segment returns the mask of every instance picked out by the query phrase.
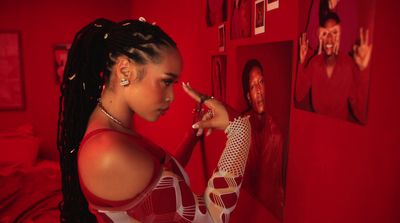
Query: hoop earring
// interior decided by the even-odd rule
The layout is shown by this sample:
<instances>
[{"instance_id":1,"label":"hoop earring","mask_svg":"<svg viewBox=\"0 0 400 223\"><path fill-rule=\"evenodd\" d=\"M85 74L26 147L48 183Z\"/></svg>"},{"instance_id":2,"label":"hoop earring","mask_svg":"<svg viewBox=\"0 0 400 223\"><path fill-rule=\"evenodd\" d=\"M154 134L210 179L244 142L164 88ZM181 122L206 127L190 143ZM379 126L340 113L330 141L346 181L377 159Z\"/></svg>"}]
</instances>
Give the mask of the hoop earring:
<instances>
[{"instance_id":1,"label":"hoop earring","mask_svg":"<svg viewBox=\"0 0 400 223\"><path fill-rule=\"evenodd\" d=\"M128 86L130 83L131 82L127 79L124 78L120 80L120 85L124 87Z\"/></svg>"}]
</instances>

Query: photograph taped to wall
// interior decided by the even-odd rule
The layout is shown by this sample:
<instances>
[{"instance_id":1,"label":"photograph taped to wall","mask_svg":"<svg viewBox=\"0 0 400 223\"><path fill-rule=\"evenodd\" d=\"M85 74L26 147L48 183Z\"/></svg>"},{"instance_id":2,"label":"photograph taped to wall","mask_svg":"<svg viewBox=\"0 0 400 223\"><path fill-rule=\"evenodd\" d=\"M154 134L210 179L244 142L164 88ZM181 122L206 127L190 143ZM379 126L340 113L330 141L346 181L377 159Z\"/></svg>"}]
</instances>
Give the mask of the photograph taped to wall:
<instances>
[{"instance_id":1,"label":"photograph taped to wall","mask_svg":"<svg viewBox=\"0 0 400 223\"><path fill-rule=\"evenodd\" d=\"M236 39L250 37L251 35L251 18L252 10L251 12L252 5L252 1L250 0L232 0L231 4L232 6L230 26L230 35L231 39Z\"/></svg>"},{"instance_id":2,"label":"photograph taped to wall","mask_svg":"<svg viewBox=\"0 0 400 223\"><path fill-rule=\"evenodd\" d=\"M304 0L304 4L309 3L308 13L299 13L305 17L299 19L301 27L305 27L304 32L299 39L299 55L298 70L295 87L295 107L318 114L363 125L367 124L368 116L368 104L370 72L370 59L372 55L372 46L374 23L374 0L359 0L339 1L323 0L311 2Z\"/></svg>"},{"instance_id":3,"label":"photograph taped to wall","mask_svg":"<svg viewBox=\"0 0 400 223\"><path fill-rule=\"evenodd\" d=\"M293 42L281 42L242 46L237 49L238 78L241 80L242 86L237 86L237 88L242 90L240 95L243 100L243 114L249 114L252 128L252 138L243 186L246 191L277 219L282 223L283 215L283 210L285 202L285 185L288 147L289 125L291 98L292 61L293 55ZM251 207L243 207L248 208L247 212L251 213Z\"/></svg>"},{"instance_id":4,"label":"photograph taped to wall","mask_svg":"<svg viewBox=\"0 0 400 223\"><path fill-rule=\"evenodd\" d=\"M225 25L223 24L218 27L218 48L220 52L223 52L225 49Z\"/></svg>"},{"instance_id":5,"label":"photograph taped to wall","mask_svg":"<svg viewBox=\"0 0 400 223\"><path fill-rule=\"evenodd\" d=\"M215 25L226 21L227 19L227 0L207 0L207 5L206 16L207 26L210 27Z\"/></svg>"},{"instance_id":6,"label":"photograph taped to wall","mask_svg":"<svg viewBox=\"0 0 400 223\"><path fill-rule=\"evenodd\" d=\"M257 0L255 3L254 12L255 10L254 17L254 33L257 34L264 33L265 31L265 0Z\"/></svg>"},{"instance_id":7,"label":"photograph taped to wall","mask_svg":"<svg viewBox=\"0 0 400 223\"><path fill-rule=\"evenodd\" d=\"M56 84L60 84L62 82L63 78L64 70L67 60L68 55L68 51L71 45L72 44L58 44L54 46L54 54L55 74L55 82Z\"/></svg>"},{"instance_id":8,"label":"photograph taped to wall","mask_svg":"<svg viewBox=\"0 0 400 223\"><path fill-rule=\"evenodd\" d=\"M267 11L272 11L270 10L278 9L279 7L279 0L267 0Z\"/></svg>"},{"instance_id":9,"label":"photograph taped to wall","mask_svg":"<svg viewBox=\"0 0 400 223\"><path fill-rule=\"evenodd\" d=\"M214 55L216 56L212 56L211 63L211 95L217 99L223 102L227 101L226 100L226 56L224 55Z\"/></svg>"},{"instance_id":10,"label":"photograph taped to wall","mask_svg":"<svg viewBox=\"0 0 400 223\"><path fill-rule=\"evenodd\" d=\"M21 110L25 109L25 97L23 76L22 65L22 59L20 41L20 32L0 32L0 110Z\"/></svg>"}]
</instances>

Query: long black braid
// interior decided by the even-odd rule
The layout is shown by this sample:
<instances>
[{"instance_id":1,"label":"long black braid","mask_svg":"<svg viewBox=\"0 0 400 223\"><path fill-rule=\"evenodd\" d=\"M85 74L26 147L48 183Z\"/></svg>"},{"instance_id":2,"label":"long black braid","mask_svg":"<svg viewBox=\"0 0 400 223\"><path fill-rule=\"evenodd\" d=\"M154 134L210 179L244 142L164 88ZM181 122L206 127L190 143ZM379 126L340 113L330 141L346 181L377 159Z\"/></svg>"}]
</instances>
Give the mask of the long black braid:
<instances>
[{"instance_id":1,"label":"long black braid","mask_svg":"<svg viewBox=\"0 0 400 223\"><path fill-rule=\"evenodd\" d=\"M127 20L117 23L104 19L98 19L83 28L76 34L69 52L62 83L60 87L61 93L59 104L59 113L57 139L57 147L59 151L62 176L62 190L64 198L60 204L61 222L74 223L87 222L96 222L95 218L88 210L88 204L82 193L79 182L77 163L77 153L82 139L85 133L89 118L97 104L104 85L107 85L110 78L111 70L118 56L125 55L138 64L145 64L151 61L157 64L160 60L160 54L163 47L177 48L175 42L163 31L158 26L137 20Z\"/></svg>"}]
</instances>

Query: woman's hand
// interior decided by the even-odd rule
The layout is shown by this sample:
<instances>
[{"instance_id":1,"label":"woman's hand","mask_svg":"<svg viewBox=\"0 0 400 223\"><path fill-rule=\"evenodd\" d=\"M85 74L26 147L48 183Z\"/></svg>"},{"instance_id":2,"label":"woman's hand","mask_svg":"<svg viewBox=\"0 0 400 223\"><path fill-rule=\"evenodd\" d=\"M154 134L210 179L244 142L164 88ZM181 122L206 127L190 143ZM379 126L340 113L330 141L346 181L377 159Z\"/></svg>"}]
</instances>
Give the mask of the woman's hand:
<instances>
[{"instance_id":1,"label":"woman's hand","mask_svg":"<svg viewBox=\"0 0 400 223\"><path fill-rule=\"evenodd\" d=\"M362 71L367 68L371 57L372 48L372 44L370 43L369 36L369 31L368 29L364 32L363 28L360 28L360 43L359 45L355 45L353 46L354 54L353 56L356 64L357 64L360 70Z\"/></svg>"},{"instance_id":2,"label":"woman's hand","mask_svg":"<svg viewBox=\"0 0 400 223\"><path fill-rule=\"evenodd\" d=\"M198 92L189 86L191 85L182 82L182 85L185 92L196 101L200 104L203 98L203 104L210 110L205 113L200 121L194 124L193 123L193 128L198 129L197 135L201 135L203 133L203 129L209 129L208 134L214 129L225 130L229 124L229 117L228 112L225 106L219 101L213 98L208 97L205 95Z\"/></svg>"},{"instance_id":3,"label":"woman's hand","mask_svg":"<svg viewBox=\"0 0 400 223\"><path fill-rule=\"evenodd\" d=\"M336 7L339 1L340 0L330 0L328 1L329 3L329 9L333 11Z\"/></svg>"},{"instance_id":4,"label":"woman's hand","mask_svg":"<svg viewBox=\"0 0 400 223\"><path fill-rule=\"evenodd\" d=\"M301 35L299 40L300 48L299 52L300 56L300 64L303 64L307 55L309 43L309 39L308 41L306 33L302 33L302 35Z\"/></svg>"}]
</instances>

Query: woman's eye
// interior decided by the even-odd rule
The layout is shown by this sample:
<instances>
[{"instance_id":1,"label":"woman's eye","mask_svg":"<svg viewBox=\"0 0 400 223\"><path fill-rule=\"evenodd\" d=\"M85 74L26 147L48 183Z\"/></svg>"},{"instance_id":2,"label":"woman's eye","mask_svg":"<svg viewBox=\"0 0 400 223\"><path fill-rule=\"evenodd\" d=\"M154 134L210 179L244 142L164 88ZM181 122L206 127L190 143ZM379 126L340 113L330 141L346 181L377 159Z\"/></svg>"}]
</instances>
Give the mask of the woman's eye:
<instances>
[{"instance_id":1,"label":"woman's eye","mask_svg":"<svg viewBox=\"0 0 400 223\"><path fill-rule=\"evenodd\" d=\"M171 79L164 79L163 81L166 86L169 86L175 83L177 81L175 81Z\"/></svg>"}]
</instances>

